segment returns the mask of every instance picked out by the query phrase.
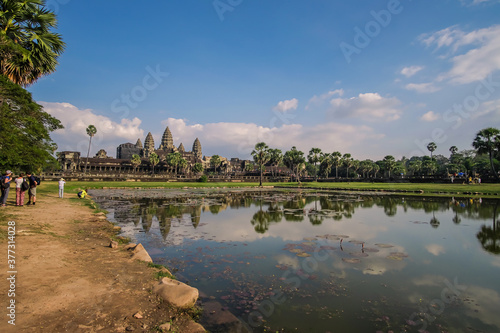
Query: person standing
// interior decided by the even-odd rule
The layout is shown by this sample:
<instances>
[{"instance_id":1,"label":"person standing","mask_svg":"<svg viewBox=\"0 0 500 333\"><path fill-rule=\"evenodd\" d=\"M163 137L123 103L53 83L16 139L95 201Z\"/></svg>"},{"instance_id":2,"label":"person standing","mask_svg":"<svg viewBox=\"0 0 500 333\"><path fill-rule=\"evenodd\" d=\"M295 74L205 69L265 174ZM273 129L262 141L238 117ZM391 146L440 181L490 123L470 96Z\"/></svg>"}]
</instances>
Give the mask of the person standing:
<instances>
[{"instance_id":1,"label":"person standing","mask_svg":"<svg viewBox=\"0 0 500 333\"><path fill-rule=\"evenodd\" d=\"M63 198L64 192L64 188L65 182L64 178L61 178L59 181L59 197L62 198Z\"/></svg>"},{"instance_id":2,"label":"person standing","mask_svg":"<svg viewBox=\"0 0 500 333\"><path fill-rule=\"evenodd\" d=\"M30 172L27 173L28 180L30 187L28 192L28 196L29 196L27 205L35 205L36 201L36 193L37 183L35 178L34 175L30 174L32 173Z\"/></svg>"},{"instance_id":3,"label":"person standing","mask_svg":"<svg viewBox=\"0 0 500 333\"><path fill-rule=\"evenodd\" d=\"M22 172L14 181L16 185L16 206L24 206L25 190L23 190L22 185L24 181L24 176Z\"/></svg>"},{"instance_id":4,"label":"person standing","mask_svg":"<svg viewBox=\"0 0 500 333\"><path fill-rule=\"evenodd\" d=\"M12 179L12 172L9 170L7 170L4 176L1 180L2 184L1 188L1 192L0 203L2 207L5 207L10 188L10 183Z\"/></svg>"}]
</instances>

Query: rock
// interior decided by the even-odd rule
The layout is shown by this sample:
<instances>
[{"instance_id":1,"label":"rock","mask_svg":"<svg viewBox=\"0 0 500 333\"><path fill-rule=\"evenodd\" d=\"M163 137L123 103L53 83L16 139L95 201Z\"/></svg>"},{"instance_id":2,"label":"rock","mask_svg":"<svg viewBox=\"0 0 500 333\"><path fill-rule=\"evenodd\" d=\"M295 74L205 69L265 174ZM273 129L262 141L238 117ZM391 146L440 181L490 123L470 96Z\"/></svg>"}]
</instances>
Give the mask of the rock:
<instances>
[{"instance_id":1,"label":"rock","mask_svg":"<svg viewBox=\"0 0 500 333\"><path fill-rule=\"evenodd\" d=\"M110 248L118 248L118 242L114 241L111 241L109 245Z\"/></svg>"},{"instance_id":2,"label":"rock","mask_svg":"<svg viewBox=\"0 0 500 333\"><path fill-rule=\"evenodd\" d=\"M170 331L171 327L171 324L170 323L166 323L161 325L160 324L159 328L162 332L166 332Z\"/></svg>"},{"instance_id":3,"label":"rock","mask_svg":"<svg viewBox=\"0 0 500 333\"><path fill-rule=\"evenodd\" d=\"M139 260L147 262L153 262L153 261L146 250L145 249L142 244L139 244L132 249L133 254L131 258L134 260Z\"/></svg>"},{"instance_id":4,"label":"rock","mask_svg":"<svg viewBox=\"0 0 500 333\"><path fill-rule=\"evenodd\" d=\"M125 250L129 250L134 248L138 245L134 243L130 243L128 244L124 247Z\"/></svg>"},{"instance_id":5,"label":"rock","mask_svg":"<svg viewBox=\"0 0 500 333\"><path fill-rule=\"evenodd\" d=\"M133 317L137 319L141 319L144 318L141 312L138 312L134 314Z\"/></svg>"},{"instance_id":6,"label":"rock","mask_svg":"<svg viewBox=\"0 0 500 333\"><path fill-rule=\"evenodd\" d=\"M229 311L224 310L222 305L218 302L214 301L210 301L203 304L203 313L201 321L208 331L212 332L212 331L235 332L248 333L250 332L240 320Z\"/></svg>"},{"instance_id":7,"label":"rock","mask_svg":"<svg viewBox=\"0 0 500 333\"><path fill-rule=\"evenodd\" d=\"M183 331L181 332L190 333L203 333L207 332L202 325L194 322L189 322L184 326L183 327Z\"/></svg>"},{"instance_id":8,"label":"rock","mask_svg":"<svg viewBox=\"0 0 500 333\"><path fill-rule=\"evenodd\" d=\"M132 326L128 326L127 328L126 326L126 331L133 331L136 329Z\"/></svg>"},{"instance_id":9,"label":"rock","mask_svg":"<svg viewBox=\"0 0 500 333\"><path fill-rule=\"evenodd\" d=\"M177 307L182 308L186 308L194 306L198 298L199 294L198 289L194 288L183 283L175 280L170 279L165 277L161 280L159 284L154 287L154 291L167 302Z\"/></svg>"}]
</instances>

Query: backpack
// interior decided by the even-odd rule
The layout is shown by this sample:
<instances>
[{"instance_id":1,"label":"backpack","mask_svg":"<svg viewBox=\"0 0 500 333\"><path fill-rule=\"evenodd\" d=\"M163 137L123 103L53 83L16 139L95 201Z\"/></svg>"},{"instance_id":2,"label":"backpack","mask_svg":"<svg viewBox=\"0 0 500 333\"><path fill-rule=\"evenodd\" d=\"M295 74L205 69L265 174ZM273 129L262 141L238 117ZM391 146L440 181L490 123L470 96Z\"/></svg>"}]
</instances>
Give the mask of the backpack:
<instances>
[{"instance_id":1,"label":"backpack","mask_svg":"<svg viewBox=\"0 0 500 333\"><path fill-rule=\"evenodd\" d=\"M23 184L22 182L20 189L21 187L21 191L23 191L23 192L28 190L30 188L29 183L25 180L27 179L23 179Z\"/></svg>"},{"instance_id":2,"label":"backpack","mask_svg":"<svg viewBox=\"0 0 500 333\"><path fill-rule=\"evenodd\" d=\"M5 183L6 176L2 176L0 182L1 182L0 184L2 189L6 189L10 187L10 183Z\"/></svg>"},{"instance_id":3,"label":"backpack","mask_svg":"<svg viewBox=\"0 0 500 333\"><path fill-rule=\"evenodd\" d=\"M35 181L37 186L40 185L41 181L39 177L35 176L34 177Z\"/></svg>"}]
</instances>

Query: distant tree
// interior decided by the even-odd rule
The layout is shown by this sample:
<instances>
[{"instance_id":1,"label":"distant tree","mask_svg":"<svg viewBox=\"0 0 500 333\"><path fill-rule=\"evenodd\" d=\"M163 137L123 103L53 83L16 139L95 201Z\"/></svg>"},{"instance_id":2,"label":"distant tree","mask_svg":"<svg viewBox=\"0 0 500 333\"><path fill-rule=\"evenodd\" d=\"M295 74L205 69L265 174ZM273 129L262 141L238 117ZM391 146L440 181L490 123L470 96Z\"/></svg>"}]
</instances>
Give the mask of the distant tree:
<instances>
[{"instance_id":1,"label":"distant tree","mask_svg":"<svg viewBox=\"0 0 500 333\"><path fill-rule=\"evenodd\" d=\"M254 171L255 167L253 163L248 163L247 165L246 163L245 170L246 172L250 172Z\"/></svg>"},{"instance_id":2,"label":"distant tree","mask_svg":"<svg viewBox=\"0 0 500 333\"><path fill-rule=\"evenodd\" d=\"M253 156L254 160L257 164L259 166L260 176L259 186L262 186L262 182L264 165L270 160L269 147L264 143L266 142L261 142L256 144L254 149L251 154Z\"/></svg>"},{"instance_id":3,"label":"distant tree","mask_svg":"<svg viewBox=\"0 0 500 333\"><path fill-rule=\"evenodd\" d=\"M213 155L210 160L210 166L214 168L214 172L217 173L217 169L222 163L221 159L219 155Z\"/></svg>"},{"instance_id":4,"label":"distant tree","mask_svg":"<svg viewBox=\"0 0 500 333\"><path fill-rule=\"evenodd\" d=\"M342 160L342 155L340 152L336 151L331 154L332 160L332 164L335 168L336 172L335 178L338 178L338 167L342 165L343 161Z\"/></svg>"},{"instance_id":5,"label":"distant tree","mask_svg":"<svg viewBox=\"0 0 500 333\"><path fill-rule=\"evenodd\" d=\"M182 158L179 161L178 166L182 172L183 173L187 172L186 171L187 166L188 168L188 163L186 159Z\"/></svg>"},{"instance_id":6,"label":"distant tree","mask_svg":"<svg viewBox=\"0 0 500 333\"><path fill-rule=\"evenodd\" d=\"M97 130L95 126L94 125L90 125L86 128L86 132L88 136L89 134L89 144L86 161L85 170L85 174L87 171L88 165L88 161L91 145L92 138L97 132Z\"/></svg>"},{"instance_id":7,"label":"distant tree","mask_svg":"<svg viewBox=\"0 0 500 333\"><path fill-rule=\"evenodd\" d=\"M431 159L432 157L433 152L437 149L437 147L436 143L432 142L431 142L427 145L427 149L430 151L431 155Z\"/></svg>"},{"instance_id":8,"label":"distant tree","mask_svg":"<svg viewBox=\"0 0 500 333\"><path fill-rule=\"evenodd\" d=\"M437 164L435 160L426 156L423 158L422 165L422 169L426 175L432 175L437 171L438 167Z\"/></svg>"},{"instance_id":9,"label":"distant tree","mask_svg":"<svg viewBox=\"0 0 500 333\"><path fill-rule=\"evenodd\" d=\"M134 169L134 174L137 170L137 168L141 163L142 162L140 156L136 154L134 154L132 155L131 164L132 164Z\"/></svg>"},{"instance_id":10,"label":"distant tree","mask_svg":"<svg viewBox=\"0 0 500 333\"><path fill-rule=\"evenodd\" d=\"M380 169L380 167L377 163L373 163L372 165L374 174L374 178L376 178L378 173Z\"/></svg>"},{"instance_id":11,"label":"distant tree","mask_svg":"<svg viewBox=\"0 0 500 333\"><path fill-rule=\"evenodd\" d=\"M155 167L160 161L160 159L158 155L154 152L152 152L149 157L149 161L152 167L152 174L154 174Z\"/></svg>"},{"instance_id":12,"label":"distant tree","mask_svg":"<svg viewBox=\"0 0 500 333\"><path fill-rule=\"evenodd\" d=\"M331 154L327 153L322 153L322 155L320 165L320 174L322 174L327 179L331 171L331 169L333 165L333 159Z\"/></svg>"},{"instance_id":13,"label":"distant tree","mask_svg":"<svg viewBox=\"0 0 500 333\"><path fill-rule=\"evenodd\" d=\"M388 156L385 156L383 161L384 167L384 169L388 172L388 176L390 179L391 175L391 171L395 168L396 164L395 158L391 155L386 155Z\"/></svg>"},{"instance_id":14,"label":"distant tree","mask_svg":"<svg viewBox=\"0 0 500 333\"><path fill-rule=\"evenodd\" d=\"M413 160L409 162L409 169L412 173L415 177L415 175L420 173L422 169L422 161L420 160Z\"/></svg>"},{"instance_id":15,"label":"distant tree","mask_svg":"<svg viewBox=\"0 0 500 333\"><path fill-rule=\"evenodd\" d=\"M192 168L192 170L195 174L199 174L199 173L203 172L203 165L200 163L195 163Z\"/></svg>"},{"instance_id":16,"label":"distant tree","mask_svg":"<svg viewBox=\"0 0 500 333\"><path fill-rule=\"evenodd\" d=\"M320 162L321 162L321 149L319 148L311 148L308 155L308 160L314 167L314 176L316 182L317 180L317 163Z\"/></svg>"},{"instance_id":17,"label":"distant tree","mask_svg":"<svg viewBox=\"0 0 500 333\"><path fill-rule=\"evenodd\" d=\"M354 159L352 158L350 153L345 153L342 157L342 163L346 168L346 177L349 178L349 170L352 165L353 167L353 161Z\"/></svg>"},{"instance_id":18,"label":"distant tree","mask_svg":"<svg viewBox=\"0 0 500 333\"><path fill-rule=\"evenodd\" d=\"M449 150L451 154L451 156L455 155L458 151L458 148L455 146L451 146Z\"/></svg>"},{"instance_id":19,"label":"distant tree","mask_svg":"<svg viewBox=\"0 0 500 333\"><path fill-rule=\"evenodd\" d=\"M172 167L174 168L174 172L176 176L178 173L178 167L180 162L182 158L182 154L178 152L171 152L173 153L169 153L166 158L166 162Z\"/></svg>"},{"instance_id":20,"label":"distant tree","mask_svg":"<svg viewBox=\"0 0 500 333\"><path fill-rule=\"evenodd\" d=\"M281 150L279 149L269 149L270 159L270 163L273 168L273 176L275 176L275 170L283 161L283 154Z\"/></svg>"},{"instance_id":21,"label":"distant tree","mask_svg":"<svg viewBox=\"0 0 500 333\"><path fill-rule=\"evenodd\" d=\"M498 174L495 170L493 160L493 156L495 152L496 144L500 139L500 130L492 127L483 129L477 133L472 145L477 151L478 154L488 154L490 163L491 170L494 176L498 180L499 178Z\"/></svg>"},{"instance_id":22,"label":"distant tree","mask_svg":"<svg viewBox=\"0 0 500 333\"><path fill-rule=\"evenodd\" d=\"M363 177L363 178L367 178L367 177L372 169L373 169L373 161L369 160L364 160L360 162L360 167Z\"/></svg>"},{"instance_id":23,"label":"distant tree","mask_svg":"<svg viewBox=\"0 0 500 333\"><path fill-rule=\"evenodd\" d=\"M304 154L303 152L298 150L294 145L292 149L286 152L283 160L286 166L290 168L295 175L298 182L300 185L300 170L304 167L305 159Z\"/></svg>"}]
</instances>

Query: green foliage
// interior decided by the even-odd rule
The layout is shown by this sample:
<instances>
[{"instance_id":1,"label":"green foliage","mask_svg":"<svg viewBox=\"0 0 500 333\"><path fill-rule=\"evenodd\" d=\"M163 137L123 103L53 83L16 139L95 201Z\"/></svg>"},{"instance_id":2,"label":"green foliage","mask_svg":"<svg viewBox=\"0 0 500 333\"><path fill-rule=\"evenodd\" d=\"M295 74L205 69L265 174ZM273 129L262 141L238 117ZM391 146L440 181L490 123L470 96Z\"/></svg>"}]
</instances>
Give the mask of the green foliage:
<instances>
[{"instance_id":1,"label":"green foliage","mask_svg":"<svg viewBox=\"0 0 500 333\"><path fill-rule=\"evenodd\" d=\"M200 163L195 163L192 168L192 171L196 174L203 172L204 168L203 170L203 165Z\"/></svg>"},{"instance_id":2,"label":"green foliage","mask_svg":"<svg viewBox=\"0 0 500 333\"><path fill-rule=\"evenodd\" d=\"M0 76L0 169L12 169L16 172L30 170L38 173L43 168L57 162L53 155L55 145L50 136L50 132L63 128L61 122L43 110L42 106L33 101L31 94L19 86L11 82L5 76Z\"/></svg>"},{"instance_id":3,"label":"green foliage","mask_svg":"<svg viewBox=\"0 0 500 333\"><path fill-rule=\"evenodd\" d=\"M41 77L50 73L54 72L58 63L57 59L63 52L65 45L60 35L51 31L58 25L55 13L45 8L45 0L8 0L10 1L0 1L0 74L4 75L17 84L25 86L33 83Z\"/></svg>"},{"instance_id":4,"label":"green foliage","mask_svg":"<svg viewBox=\"0 0 500 333\"><path fill-rule=\"evenodd\" d=\"M207 175L202 175L198 180L198 182L205 183L209 182L208 181L208 179Z\"/></svg>"}]
</instances>

